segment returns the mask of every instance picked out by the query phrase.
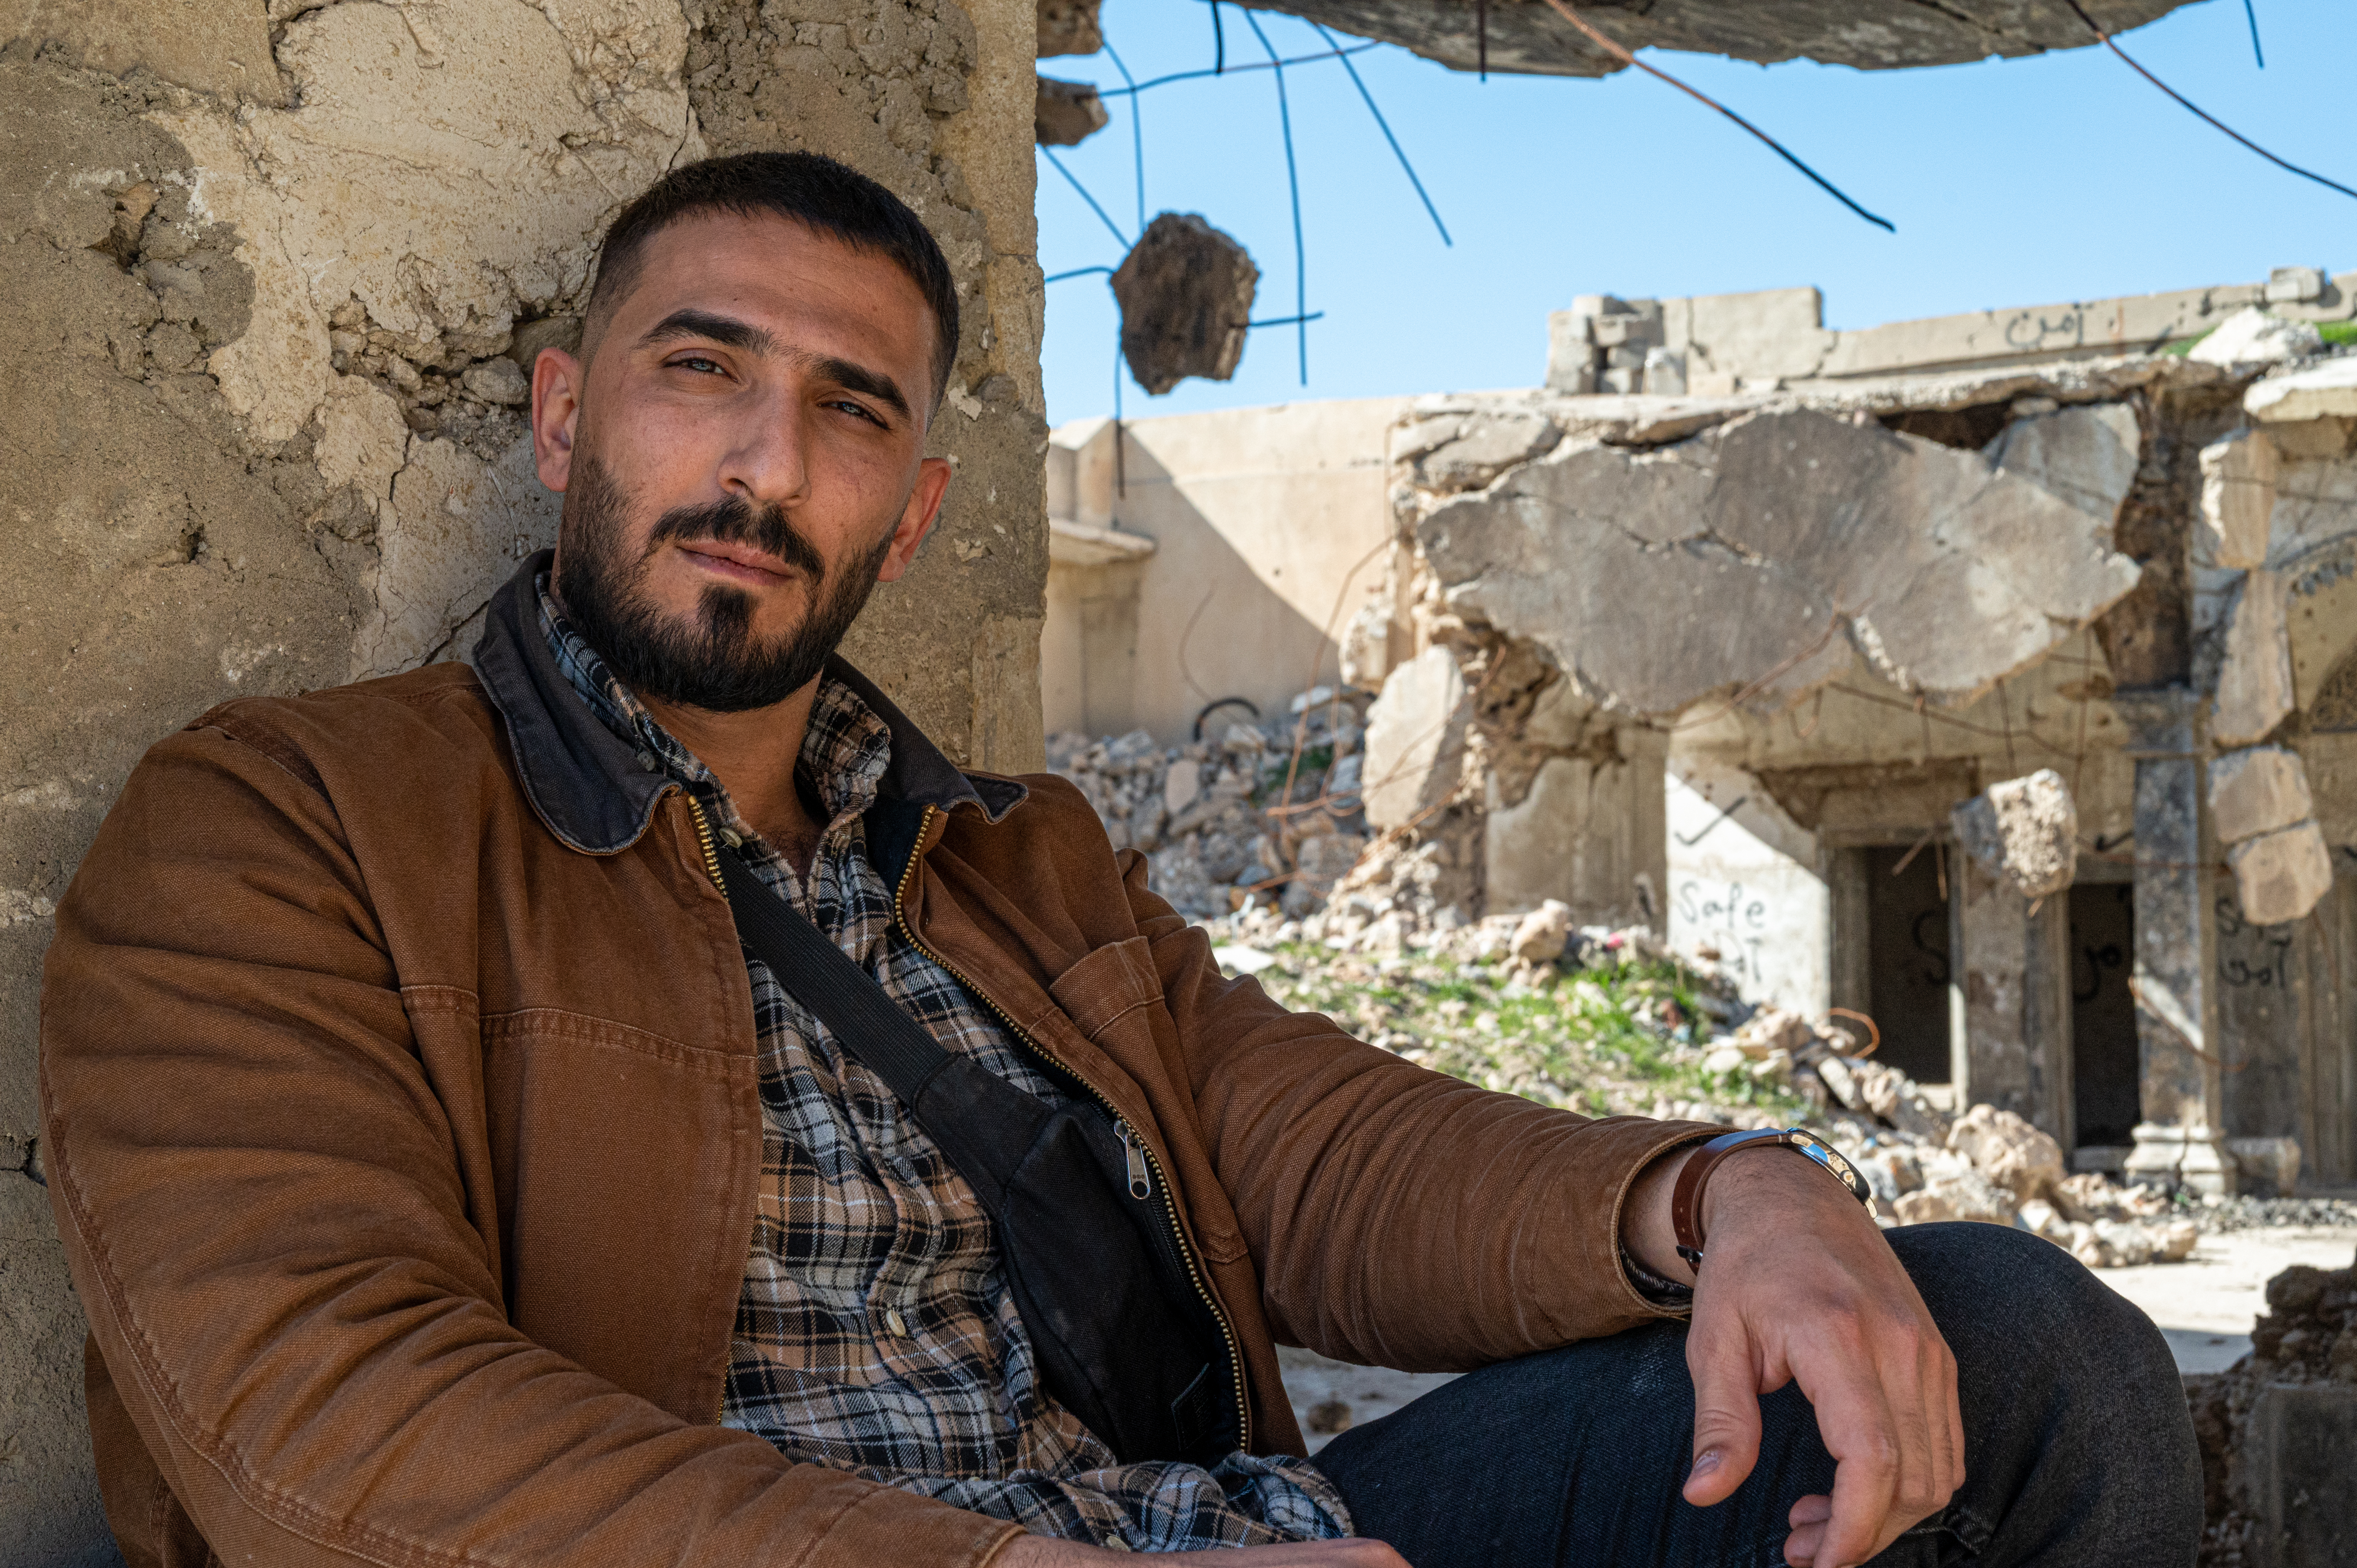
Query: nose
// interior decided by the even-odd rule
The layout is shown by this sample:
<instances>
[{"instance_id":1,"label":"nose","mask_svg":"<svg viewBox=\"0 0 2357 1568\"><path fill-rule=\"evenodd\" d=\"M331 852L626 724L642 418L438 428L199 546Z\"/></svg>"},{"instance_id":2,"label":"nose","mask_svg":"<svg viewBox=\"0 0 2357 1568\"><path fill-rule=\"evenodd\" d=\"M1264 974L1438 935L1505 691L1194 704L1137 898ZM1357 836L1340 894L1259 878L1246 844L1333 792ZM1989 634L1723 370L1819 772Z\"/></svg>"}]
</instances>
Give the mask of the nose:
<instances>
[{"instance_id":1,"label":"nose","mask_svg":"<svg viewBox=\"0 0 2357 1568\"><path fill-rule=\"evenodd\" d=\"M806 417L796 399L773 392L746 401L736 411L737 424L722 451L716 479L723 490L763 507L790 507L805 497L809 482Z\"/></svg>"}]
</instances>

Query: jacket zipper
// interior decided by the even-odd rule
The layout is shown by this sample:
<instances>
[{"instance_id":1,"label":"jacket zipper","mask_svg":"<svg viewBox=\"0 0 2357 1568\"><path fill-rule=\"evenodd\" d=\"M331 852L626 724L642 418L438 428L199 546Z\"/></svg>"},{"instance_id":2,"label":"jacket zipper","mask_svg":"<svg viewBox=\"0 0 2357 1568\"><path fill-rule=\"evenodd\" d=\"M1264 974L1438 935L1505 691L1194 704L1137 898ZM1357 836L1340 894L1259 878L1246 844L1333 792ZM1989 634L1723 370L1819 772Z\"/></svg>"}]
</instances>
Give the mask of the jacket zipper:
<instances>
[{"instance_id":1,"label":"jacket zipper","mask_svg":"<svg viewBox=\"0 0 2357 1568\"><path fill-rule=\"evenodd\" d=\"M1180 1226L1173 1185L1159 1169L1158 1162L1108 1098L1080 1073L1036 1040L968 976L918 938L906 916L904 899L921 856L914 849L893 894L893 918L910 943L953 976L993 1012L1018 1040L1090 1092L1114 1119L1127 1156L1130 1190L1134 1197L1148 1197L1157 1184L1161 1187L1170 1236L1176 1240L1178 1255L1202 1302L1220 1329L1230 1358L1239 1419L1239 1449L1251 1451L1251 1416L1240 1346L1231 1325L1207 1286ZM915 842L920 845L938 808L928 804L920 820Z\"/></svg>"},{"instance_id":2,"label":"jacket zipper","mask_svg":"<svg viewBox=\"0 0 2357 1568\"><path fill-rule=\"evenodd\" d=\"M705 812L691 792L682 789L681 793L690 811L701 849L706 874L726 900L727 896L726 882L718 862L712 832ZM721 1390L715 1410L714 1425L725 1425L727 1378L725 1371Z\"/></svg>"}]
</instances>

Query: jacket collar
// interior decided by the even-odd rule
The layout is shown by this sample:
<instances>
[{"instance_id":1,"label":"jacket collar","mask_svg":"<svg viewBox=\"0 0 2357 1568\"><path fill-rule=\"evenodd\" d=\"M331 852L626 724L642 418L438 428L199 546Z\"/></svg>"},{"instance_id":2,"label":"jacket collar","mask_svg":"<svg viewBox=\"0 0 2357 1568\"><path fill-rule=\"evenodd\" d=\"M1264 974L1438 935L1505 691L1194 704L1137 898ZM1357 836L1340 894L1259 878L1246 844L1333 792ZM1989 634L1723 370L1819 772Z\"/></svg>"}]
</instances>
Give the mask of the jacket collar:
<instances>
[{"instance_id":1,"label":"jacket collar","mask_svg":"<svg viewBox=\"0 0 2357 1568\"><path fill-rule=\"evenodd\" d=\"M489 697L506 725L524 794L546 826L569 848L596 855L626 850L643 834L662 795L675 786L665 776L641 767L636 750L597 718L559 670L540 628L534 583L553 564L553 551L531 555L490 599L472 662ZM879 800L912 807L972 808L993 824L1028 795L1015 780L961 772L876 686L838 655L829 658L824 674L845 684L888 725L892 758L878 790Z\"/></svg>"}]
</instances>

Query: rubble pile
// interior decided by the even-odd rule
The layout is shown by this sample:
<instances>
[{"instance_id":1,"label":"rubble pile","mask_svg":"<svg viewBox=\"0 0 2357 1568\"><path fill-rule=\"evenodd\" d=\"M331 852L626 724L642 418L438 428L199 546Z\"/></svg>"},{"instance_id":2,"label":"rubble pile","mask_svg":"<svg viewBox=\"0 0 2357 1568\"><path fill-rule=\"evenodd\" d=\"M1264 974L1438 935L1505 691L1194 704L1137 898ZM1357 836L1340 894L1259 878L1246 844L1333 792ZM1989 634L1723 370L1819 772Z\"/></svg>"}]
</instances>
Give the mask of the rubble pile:
<instances>
[{"instance_id":1,"label":"rubble pile","mask_svg":"<svg viewBox=\"0 0 2357 1568\"><path fill-rule=\"evenodd\" d=\"M1365 694L1319 685L1291 699L1286 712L1258 724L1243 722L1244 705L1222 705L1206 713L1206 738L1165 747L1145 730L1096 740L1069 732L1049 737L1048 768L1074 783L1097 811L1116 849L1134 848L1150 856L1152 887L1183 914L1199 918L1226 916L1248 905L1276 908L1296 919L1315 912L1366 847L1366 829L1359 796L1367 701Z\"/></svg>"},{"instance_id":2,"label":"rubble pile","mask_svg":"<svg viewBox=\"0 0 2357 1568\"><path fill-rule=\"evenodd\" d=\"M2259 1507L2248 1460L2254 1455L2253 1416L2262 1391L2274 1388L2357 1383L2357 1265L2329 1270L2297 1264L2274 1276L2266 1287L2267 1311L2253 1326L2251 1352L2224 1372L2184 1378L2201 1456L2208 1524L2200 1560L2203 1568L2239 1568L2250 1555Z\"/></svg>"}]
</instances>

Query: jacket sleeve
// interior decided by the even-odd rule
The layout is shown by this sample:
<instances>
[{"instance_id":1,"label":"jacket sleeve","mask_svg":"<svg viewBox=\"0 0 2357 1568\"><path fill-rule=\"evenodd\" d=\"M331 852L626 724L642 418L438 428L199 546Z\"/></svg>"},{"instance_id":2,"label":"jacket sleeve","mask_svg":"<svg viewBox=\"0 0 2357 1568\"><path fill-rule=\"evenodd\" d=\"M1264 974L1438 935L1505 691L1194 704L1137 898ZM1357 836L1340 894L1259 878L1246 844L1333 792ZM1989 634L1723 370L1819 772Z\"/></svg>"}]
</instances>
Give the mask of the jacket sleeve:
<instances>
[{"instance_id":1,"label":"jacket sleeve","mask_svg":"<svg viewBox=\"0 0 2357 1568\"><path fill-rule=\"evenodd\" d=\"M820 1467L792 1465L756 1436L680 1421L522 1337L505 1318L497 1262L496 1198L466 1190L447 1105L474 1088L428 1080L363 886L331 806L299 769L213 729L194 728L159 743L135 772L60 906L43 989L41 1091L51 1196L95 1341L141 1441L222 1563L285 1564L982 1564L1017 1527Z\"/></svg>"},{"instance_id":2,"label":"jacket sleeve","mask_svg":"<svg viewBox=\"0 0 2357 1568\"><path fill-rule=\"evenodd\" d=\"M1656 1155L1717 1128L1633 1117L1592 1120L1437 1074L1350 1036L1323 1015L1286 1012L1252 979L1222 976L1207 939L1146 887L1145 858L1129 853L1122 864L1133 913L1151 948L1216 1172L1262 1277L1265 1309L1276 1337L1340 1359L1413 1370L1460 1370L1621 1330L1665 1314L1635 1294L1619 1262L1620 1209L1636 1174Z\"/></svg>"}]
</instances>

